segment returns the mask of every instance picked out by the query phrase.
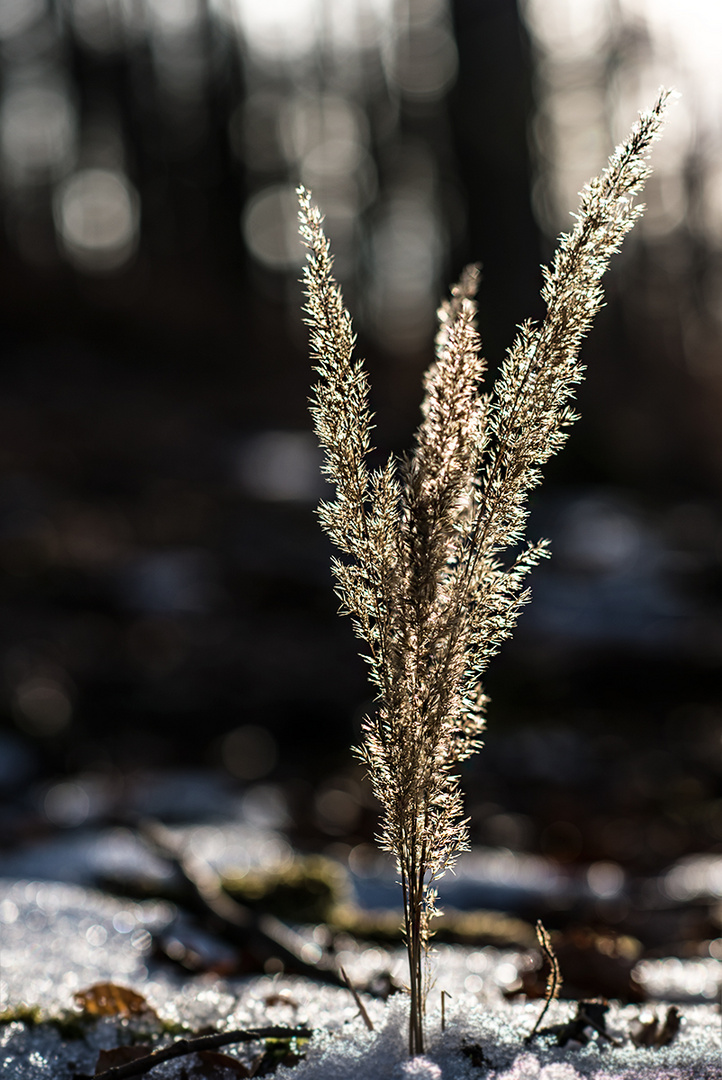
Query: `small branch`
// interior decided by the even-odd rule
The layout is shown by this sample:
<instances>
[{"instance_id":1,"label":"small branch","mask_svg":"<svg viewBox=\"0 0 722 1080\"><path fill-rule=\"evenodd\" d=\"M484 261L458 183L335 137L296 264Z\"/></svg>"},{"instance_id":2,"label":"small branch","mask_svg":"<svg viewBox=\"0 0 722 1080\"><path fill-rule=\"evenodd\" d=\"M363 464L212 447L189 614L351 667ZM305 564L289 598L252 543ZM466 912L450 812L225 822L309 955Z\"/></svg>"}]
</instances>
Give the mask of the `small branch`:
<instances>
[{"instance_id":1,"label":"small branch","mask_svg":"<svg viewBox=\"0 0 722 1080\"><path fill-rule=\"evenodd\" d=\"M350 980L343 967L339 967L340 975L353 997L367 1030L374 1031L374 1026L362 1001L356 989Z\"/></svg>"},{"instance_id":2,"label":"small branch","mask_svg":"<svg viewBox=\"0 0 722 1080\"><path fill-rule=\"evenodd\" d=\"M200 1051L209 1050L232 1044L273 1038L277 1039L310 1038L314 1035L313 1029L305 1028L266 1027L262 1028L235 1030L188 1039L181 1039L167 1047L156 1051L144 1057L120 1066L115 1066L94 1076L91 1080L130 1080L146 1073L162 1062ZM77 1073L74 1080L86 1080Z\"/></svg>"},{"instance_id":3,"label":"small branch","mask_svg":"<svg viewBox=\"0 0 722 1080\"><path fill-rule=\"evenodd\" d=\"M220 877L206 861L183 851L170 831L155 820L142 820L136 827L142 838L151 849L175 868L195 909L211 921L230 942L250 951L259 962L276 956L290 971L339 987L344 985L332 961L323 957L316 963L310 963L303 958L302 951L305 942L289 927L271 915L265 914L258 915L232 898L224 889Z\"/></svg>"}]
</instances>

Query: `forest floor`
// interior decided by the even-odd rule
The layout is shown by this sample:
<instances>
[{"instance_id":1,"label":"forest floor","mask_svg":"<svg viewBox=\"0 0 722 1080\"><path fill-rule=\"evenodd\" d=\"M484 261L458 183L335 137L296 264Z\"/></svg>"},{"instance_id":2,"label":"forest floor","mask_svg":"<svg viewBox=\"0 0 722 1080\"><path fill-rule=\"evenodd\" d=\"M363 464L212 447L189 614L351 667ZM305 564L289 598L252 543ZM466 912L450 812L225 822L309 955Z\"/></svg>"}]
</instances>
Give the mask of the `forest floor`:
<instances>
[{"instance_id":1,"label":"forest floor","mask_svg":"<svg viewBox=\"0 0 722 1080\"><path fill-rule=\"evenodd\" d=\"M531 964L529 950L439 944L434 951L425 1055L409 1060L406 1048L407 997L402 993L380 994L378 985L399 986L404 976L404 951L343 936L336 942L335 963L345 971L361 992L369 1020L365 1022L349 989L289 975L223 976L210 969L193 974L169 963L169 929L182 938L175 905L166 901L121 900L74 884L6 881L0 884L2 936L0 1076L15 1080L71 1080L115 1068L107 1077L132 1076L129 1054L143 1055L185 1039L238 1030L277 1028L278 1036L224 1045L221 1051L187 1054L153 1066L150 1080L193 1080L274 1074L280 1080L564 1080L590 1077L599 1080L712 1080L722 1076L722 1028L719 1007L701 981L698 961L646 961L641 974L651 992L666 981L678 1003L671 1008L648 993L646 1002L580 1011L579 1002L555 1001L544 1018L543 1033L527 1041L544 1002L505 998L504 989ZM298 931L308 959L321 953L319 927ZM312 1029L311 1039L293 1039L294 1029ZM160 956L155 943L165 934L165 956Z\"/></svg>"}]
</instances>

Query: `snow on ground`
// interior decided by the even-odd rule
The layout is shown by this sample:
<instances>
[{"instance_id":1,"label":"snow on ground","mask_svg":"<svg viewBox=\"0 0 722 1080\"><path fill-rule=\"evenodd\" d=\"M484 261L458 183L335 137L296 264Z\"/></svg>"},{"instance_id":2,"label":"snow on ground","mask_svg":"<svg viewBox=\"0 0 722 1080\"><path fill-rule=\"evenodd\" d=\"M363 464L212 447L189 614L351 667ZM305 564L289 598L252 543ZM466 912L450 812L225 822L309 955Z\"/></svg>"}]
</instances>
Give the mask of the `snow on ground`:
<instances>
[{"instance_id":1,"label":"snow on ground","mask_svg":"<svg viewBox=\"0 0 722 1080\"><path fill-rule=\"evenodd\" d=\"M498 1004L493 1009L482 1007L472 995L460 995L443 1034L437 1010L428 1015L428 1045L425 1057L408 1060L405 1049L407 1003L400 995L390 1000L374 1032L366 1032L357 1021L343 1038L325 1035L301 1065L277 1071L278 1080L478 1080L482 1077L498 1080L623 1080L715 1080L722 1077L722 1035L718 1013L709 1006L693 1006L684 1010L684 1026L674 1045L659 1049L639 1049L627 1041L620 1049L593 1039L586 1047L560 1048L537 1042L528 1048L523 1043L539 1012L539 1004ZM637 1007L611 1008L608 1029L619 1038L626 1036L630 1022L639 1014ZM553 1022L568 1020L573 1010L571 1003L560 1003L551 1012ZM470 1048L481 1047L484 1065L475 1064Z\"/></svg>"},{"instance_id":2,"label":"snow on ground","mask_svg":"<svg viewBox=\"0 0 722 1080\"><path fill-rule=\"evenodd\" d=\"M154 967L150 961L151 933L173 918L172 904L123 902L78 887L44 882L0 883L0 1010L38 1004L48 1016L73 1006L73 994L97 982L114 981L140 992L163 1020L183 1023L194 1029L306 1024L318 1031L300 1065L278 1068L278 1080L526 1080L722 1080L722 1025L716 1004L682 1005L682 1029L672 1045L662 1049L636 1049L628 1038L630 1024L640 1015L638 1006L611 1007L607 1019L609 1032L625 1043L619 1049L595 1037L585 1046L558 1048L539 1041L527 1047L523 1041L539 1013L540 1003L508 1004L500 993L524 957L490 948L438 947L427 1022L428 1044L425 1056L409 1060L406 1053L407 1001L403 995L392 996L387 1003L373 999L366 1001L375 1029L367 1032L349 992L298 978L223 980L213 977L189 977ZM93 1073L99 1047L112 1047L130 1036L112 1021L100 1021L81 1039L68 1040L46 1023L33 1028L16 1022L0 1026L0 1078L10 1080L69 1080L75 1071ZM400 975L403 971L403 953L359 946L349 939L340 958L358 985L390 965ZM150 1080L178 1080L183 1058L155 1067ZM570 1020L575 1005L564 1002L553 1005L546 1023ZM224 1050L250 1063L260 1047L228 1047ZM446 1030L441 1032L440 991L446 990ZM662 1005L646 1009L662 1016Z\"/></svg>"}]
</instances>

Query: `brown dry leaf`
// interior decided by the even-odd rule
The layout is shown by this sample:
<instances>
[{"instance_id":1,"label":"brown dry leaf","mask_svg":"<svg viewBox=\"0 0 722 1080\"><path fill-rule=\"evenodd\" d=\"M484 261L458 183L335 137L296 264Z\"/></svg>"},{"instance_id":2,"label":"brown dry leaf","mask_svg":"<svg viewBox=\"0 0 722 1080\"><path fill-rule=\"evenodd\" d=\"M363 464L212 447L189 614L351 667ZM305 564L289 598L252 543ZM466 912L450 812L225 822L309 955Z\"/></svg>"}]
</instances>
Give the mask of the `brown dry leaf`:
<instances>
[{"instance_id":1,"label":"brown dry leaf","mask_svg":"<svg viewBox=\"0 0 722 1080\"><path fill-rule=\"evenodd\" d=\"M269 1007L283 1005L287 1005L295 1009L299 1008L299 1004L288 992L283 991L269 994L263 998L264 1003Z\"/></svg>"},{"instance_id":2,"label":"brown dry leaf","mask_svg":"<svg viewBox=\"0 0 722 1080\"><path fill-rule=\"evenodd\" d=\"M132 1046L121 1046L108 1050L100 1050L95 1069L95 1076L113 1067L124 1065L153 1053L151 1046L136 1045Z\"/></svg>"},{"instance_id":3,"label":"brown dry leaf","mask_svg":"<svg viewBox=\"0 0 722 1080\"><path fill-rule=\"evenodd\" d=\"M199 1051L183 1063L179 1075L179 1080L230 1080L230 1077L238 1077L249 1078L251 1074L247 1067L234 1057L215 1051Z\"/></svg>"},{"instance_id":4,"label":"brown dry leaf","mask_svg":"<svg viewBox=\"0 0 722 1080\"><path fill-rule=\"evenodd\" d=\"M126 1018L139 1015L152 1016L156 1015L143 997L131 989L112 983L98 983L84 990L77 992L74 996L75 1003L88 1015L103 1017L119 1017Z\"/></svg>"}]
</instances>

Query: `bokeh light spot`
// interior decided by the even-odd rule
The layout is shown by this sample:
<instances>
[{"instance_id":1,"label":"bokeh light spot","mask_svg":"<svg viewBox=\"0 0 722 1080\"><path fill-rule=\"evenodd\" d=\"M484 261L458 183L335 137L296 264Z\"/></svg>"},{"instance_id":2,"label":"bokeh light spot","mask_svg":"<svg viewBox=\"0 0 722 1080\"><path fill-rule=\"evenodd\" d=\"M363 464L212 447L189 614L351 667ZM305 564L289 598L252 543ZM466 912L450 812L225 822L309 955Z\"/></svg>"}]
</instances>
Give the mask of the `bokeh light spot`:
<instances>
[{"instance_id":1,"label":"bokeh light spot","mask_svg":"<svg viewBox=\"0 0 722 1080\"><path fill-rule=\"evenodd\" d=\"M120 172L103 169L88 169L77 173L63 183L56 194L55 207L56 227L65 253L69 260L79 268L89 273L101 273L116 270L128 262L136 248L139 224L139 198L129 180Z\"/></svg>"},{"instance_id":2,"label":"bokeh light spot","mask_svg":"<svg viewBox=\"0 0 722 1080\"><path fill-rule=\"evenodd\" d=\"M53 785L48 791L44 800L43 807L46 818L53 824L63 827L76 827L86 822L90 809L90 801L88 793L79 784L72 782L63 782Z\"/></svg>"},{"instance_id":3,"label":"bokeh light spot","mask_svg":"<svg viewBox=\"0 0 722 1080\"><path fill-rule=\"evenodd\" d=\"M289 185L271 185L256 193L248 202L242 217L242 229L245 241L251 253L259 262L272 269L281 270L302 265L303 249L298 235L297 220L297 199L294 188Z\"/></svg>"},{"instance_id":4,"label":"bokeh light spot","mask_svg":"<svg viewBox=\"0 0 722 1080\"><path fill-rule=\"evenodd\" d=\"M266 431L247 439L240 449L237 461L238 478L243 488L251 495L264 500L288 502L315 501L319 494L319 451L313 437L305 432Z\"/></svg>"},{"instance_id":5,"label":"bokeh light spot","mask_svg":"<svg viewBox=\"0 0 722 1080\"><path fill-rule=\"evenodd\" d=\"M3 0L0 4L0 39L9 39L26 31L46 12L46 0Z\"/></svg>"},{"instance_id":6,"label":"bokeh light spot","mask_svg":"<svg viewBox=\"0 0 722 1080\"><path fill-rule=\"evenodd\" d=\"M9 184L18 186L45 182L58 176L67 166L74 151L76 132L75 112L67 95L61 87L49 81L37 84L21 85L7 90L0 114L0 142L4 177Z\"/></svg>"}]
</instances>

